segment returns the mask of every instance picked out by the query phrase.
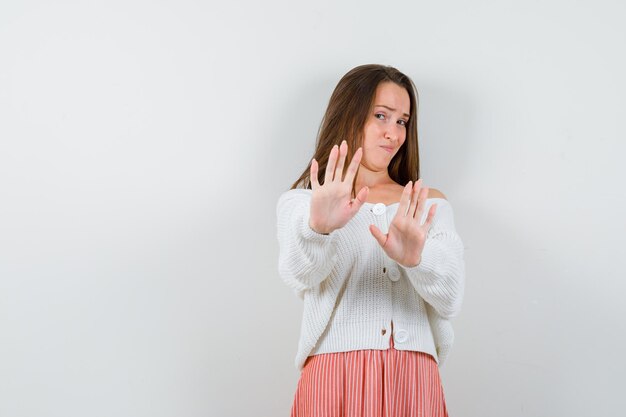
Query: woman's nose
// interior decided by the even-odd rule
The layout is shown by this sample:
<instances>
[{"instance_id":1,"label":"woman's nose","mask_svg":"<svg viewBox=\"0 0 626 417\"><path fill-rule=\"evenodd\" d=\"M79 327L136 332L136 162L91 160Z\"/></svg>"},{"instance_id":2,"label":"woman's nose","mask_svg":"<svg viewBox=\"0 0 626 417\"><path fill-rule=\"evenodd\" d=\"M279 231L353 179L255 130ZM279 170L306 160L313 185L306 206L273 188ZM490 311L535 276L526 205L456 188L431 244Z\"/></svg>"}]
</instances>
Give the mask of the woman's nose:
<instances>
[{"instance_id":1,"label":"woman's nose","mask_svg":"<svg viewBox=\"0 0 626 417\"><path fill-rule=\"evenodd\" d=\"M386 138L390 139L391 140L398 140L400 136L400 132L401 126L399 126L399 125L395 123L393 124L387 128L386 133Z\"/></svg>"}]
</instances>

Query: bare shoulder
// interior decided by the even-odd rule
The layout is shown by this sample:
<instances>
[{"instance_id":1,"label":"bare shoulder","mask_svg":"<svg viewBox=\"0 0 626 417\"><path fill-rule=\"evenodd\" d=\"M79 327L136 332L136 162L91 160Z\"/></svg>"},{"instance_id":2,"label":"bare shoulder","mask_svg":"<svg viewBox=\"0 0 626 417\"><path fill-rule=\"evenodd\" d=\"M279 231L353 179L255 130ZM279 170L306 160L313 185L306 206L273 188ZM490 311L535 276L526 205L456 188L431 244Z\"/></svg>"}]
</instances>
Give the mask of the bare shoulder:
<instances>
[{"instance_id":1,"label":"bare shoulder","mask_svg":"<svg viewBox=\"0 0 626 417\"><path fill-rule=\"evenodd\" d=\"M447 200L446 196L440 191L438 189L429 187L428 192L428 198L442 198Z\"/></svg>"}]
</instances>

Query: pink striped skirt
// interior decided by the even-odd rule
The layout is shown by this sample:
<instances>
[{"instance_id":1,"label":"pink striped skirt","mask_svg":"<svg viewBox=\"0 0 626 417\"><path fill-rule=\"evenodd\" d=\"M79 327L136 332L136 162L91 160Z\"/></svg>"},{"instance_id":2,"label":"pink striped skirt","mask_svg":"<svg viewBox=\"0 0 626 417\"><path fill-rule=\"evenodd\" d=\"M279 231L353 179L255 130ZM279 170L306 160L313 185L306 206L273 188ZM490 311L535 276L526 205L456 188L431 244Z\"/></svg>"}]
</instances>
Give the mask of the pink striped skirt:
<instances>
[{"instance_id":1,"label":"pink striped skirt","mask_svg":"<svg viewBox=\"0 0 626 417\"><path fill-rule=\"evenodd\" d=\"M389 350L363 350L313 355L307 358L298 383L290 417L447 417L448 415L437 363L431 355L421 352L395 350L391 336Z\"/></svg>"}]
</instances>

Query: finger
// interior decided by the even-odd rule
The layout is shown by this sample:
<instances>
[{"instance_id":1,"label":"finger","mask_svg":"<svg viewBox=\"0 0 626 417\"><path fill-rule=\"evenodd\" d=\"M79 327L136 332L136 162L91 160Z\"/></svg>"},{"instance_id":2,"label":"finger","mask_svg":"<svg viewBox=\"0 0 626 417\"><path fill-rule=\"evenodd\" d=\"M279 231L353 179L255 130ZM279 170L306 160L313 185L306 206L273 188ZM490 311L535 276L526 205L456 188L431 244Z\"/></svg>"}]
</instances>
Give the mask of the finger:
<instances>
[{"instance_id":1,"label":"finger","mask_svg":"<svg viewBox=\"0 0 626 417\"><path fill-rule=\"evenodd\" d=\"M424 224L427 228L428 229L429 229L432 223L436 213L437 204L433 204L430 208L428 214L428 215Z\"/></svg>"},{"instance_id":2,"label":"finger","mask_svg":"<svg viewBox=\"0 0 626 417\"><path fill-rule=\"evenodd\" d=\"M371 233L380 245L382 247L384 247L387 239L387 235L384 234L375 225L371 225L370 224L369 229Z\"/></svg>"},{"instance_id":3,"label":"finger","mask_svg":"<svg viewBox=\"0 0 626 417\"><path fill-rule=\"evenodd\" d=\"M352 160L348 168L346 176L345 181L349 183L353 183L355 177L358 170L359 164L361 160L362 156L362 149L363 148L359 147L353 156Z\"/></svg>"},{"instance_id":4,"label":"finger","mask_svg":"<svg viewBox=\"0 0 626 417\"><path fill-rule=\"evenodd\" d=\"M421 178L415 182L414 186L411 191L411 203L409 209L408 216L412 217L414 218L416 214L416 209L418 206L418 196L420 188L423 182Z\"/></svg>"},{"instance_id":5,"label":"finger","mask_svg":"<svg viewBox=\"0 0 626 417\"><path fill-rule=\"evenodd\" d=\"M348 148L347 143L344 139L340 145L339 150L339 154L337 167L335 171L334 178L334 179L338 181L342 181L344 164Z\"/></svg>"},{"instance_id":6,"label":"finger","mask_svg":"<svg viewBox=\"0 0 626 417\"><path fill-rule=\"evenodd\" d=\"M410 198L412 187L412 181L409 181L405 186L402 194L398 211L403 217L405 216L409 207L410 202Z\"/></svg>"},{"instance_id":7,"label":"finger","mask_svg":"<svg viewBox=\"0 0 626 417\"><path fill-rule=\"evenodd\" d=\"M312 187L313 191L314 190L318 187L319 187L318 176L318 169L319 167L317 162L314 157L311 162L310 171L310 180Z\"/></svg>"},{"instance_id":8,"label":"finger","mask_svg":"<svg viewBox=\"0 0 626 417\"><path fill-rule=\"evenodd\" d=\"M334 145L331 150L326 168L325 175L324 184L326 184L332 181L333 179L334 172L337 158L338 150L338 146Z\"/></svg>"},{"instance_id":9,"label":"finger","mask_svg":"<svg viewBox=\"0 0 626 417\"><path fill-rule=\"evenodd\" d=\"M417 205L417 209L415 214L415 218L419 221L421 221L428 196L429 188L427 187L423 187L416 196L418 201Z\"/></svg>"},{"instance_id":10,"label":"finger","mask_svg":"<svg viewBox=\"0 0 626 417\"><path fill-rule=\"evenodd\" d=\"M355 212L359 211L361 207L364 203L366 200L367 196L369 192L369 187L365 186L361 188L361 189L357 194L355 198L352 203L352 208L354 213Z\"/></svg>"}]
</instances>

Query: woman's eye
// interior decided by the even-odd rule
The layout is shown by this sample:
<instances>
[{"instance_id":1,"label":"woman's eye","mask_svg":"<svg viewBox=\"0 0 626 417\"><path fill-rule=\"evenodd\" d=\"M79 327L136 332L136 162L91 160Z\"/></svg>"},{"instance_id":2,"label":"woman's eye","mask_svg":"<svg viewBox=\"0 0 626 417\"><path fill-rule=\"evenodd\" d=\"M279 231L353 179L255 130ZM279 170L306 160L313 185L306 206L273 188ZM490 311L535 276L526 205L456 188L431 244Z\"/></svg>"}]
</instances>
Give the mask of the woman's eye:
<instances>
[{"instance_id":1,"label":"woman's eye","mask_svg":"<svg viewBox=\"0 0 626 417\"><path fill-rule=\"evenodd\" d=\"M377 118L380 120L384 120L385 115L381 113L376 113L375 116Z\"/></svg>"},{"instance_id":2,"label":"woman's eye","mask_svg":"<svg viewBox=\"0 0 626 417\"><path fill-rule=\"evenodd\" d=\"M398 123L403 126L406 126L407 122L404 120L398 120Z\"/></svg>"}]
</instances>

